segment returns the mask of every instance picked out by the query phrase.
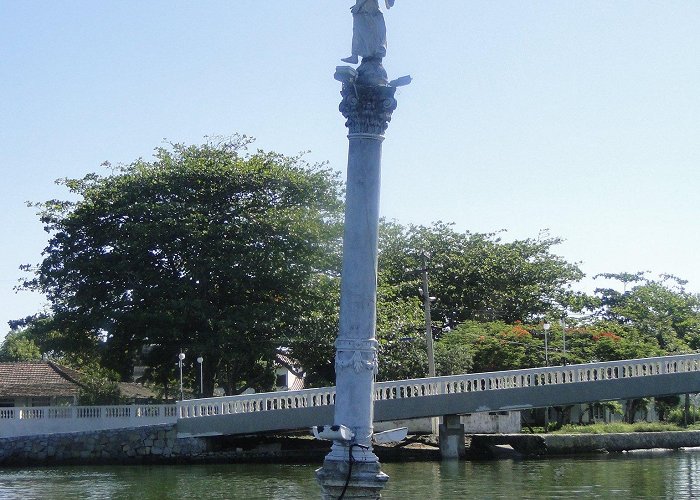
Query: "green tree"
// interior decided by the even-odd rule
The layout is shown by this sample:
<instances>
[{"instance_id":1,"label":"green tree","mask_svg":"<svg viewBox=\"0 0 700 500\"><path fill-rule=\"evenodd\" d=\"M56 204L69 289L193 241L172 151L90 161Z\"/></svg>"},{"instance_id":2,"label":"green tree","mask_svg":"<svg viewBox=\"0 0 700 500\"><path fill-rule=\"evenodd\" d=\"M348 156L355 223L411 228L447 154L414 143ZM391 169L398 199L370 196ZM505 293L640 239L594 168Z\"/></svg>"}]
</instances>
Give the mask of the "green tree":
<instances>
[{"instance_id":1,"label":"green tree","mask_svg":"<svg viewBox=\"0 0 700 500\"><path fill-rule=\"evenodd\" d=\"M427 348L424 330L425 326L423 313L418 299L397 297L393 287L386 285L381 285L378 292L377 313L377 330L376 334L378 342L379 372L377 377L379 381L417 378L427 376L428 369Z\"/></svg>"},{"instance_id":2,"label":"green tree","mask_svg":"<svg viewBox=\"0 0 700 500\"><path fill-rule=\"evenodd\" d=\"M443 335L438 344L440 349L454 352L460 350L468 354L470 358L471 370L475 372L485 372L535 367L544 365L544 344L543 339L537 338L530 332L535 328L519 323L509 325L500 321L482 323L475 321L466 321Z\"/></svg>"},{"instance_id":3,"label":"green tree","mask_svg":"<svg viewBox=\"0 0 700 500\"><path fill-rule=\"evenodd\" d=\"M624 284L623 293L611 288L598 288L595 293L600 297L601 308L596 312L598 316L613 322L633 327L646 339L654 339L666 353L681 353L700 348L700 296L687 292L684 288L686 281L671 275L662 275L660 280L647 279L644 272L632 273L603 274L598 276L619 281ZM634 285L628 289L629 283Z\"/></svg>"},{"instance_id":4,"label":"green tree","mask_svg":"<svg viewBox=\"0 0 700 500\"><path fill-rule=\"evenodd\" d=\"M659 420L663 422L667 421L670 413L674 409L678 407L681 401L681 397L678 395L673 395L669 396L659 396L654 398L654 407L657 413Z\"/></svg>"},{"instance_id":5,"label":"green tree","mask_svg":"<svg viewBox=\"0 0 700 500\"><path fill-rule=\"evenodd\" d=\"M122 404L126 401L121 395L118 380L118 375L116 372L106 369L95 363L83 366L81 370L79 398L78 405L93 406Z\"/></svg>"},{"instance_id":6,"label":"green tree","mask_svg":"<svg viewBox=\"0 0 700 500\"><path fill-rule=\"evenodd\" d=\"M19 330L13 330L7 334L4 340L0 346L0 362L36 361L41 359L41 352L39 348L33 340L27 336L26 332Z\"/></svg>"},{"instance_id":7,"label":"green tree","mask_svg":"<svg viewBox=\"0 0 700 500\"><path fill-rule=\"evenodd\" d=\"M438 222L429 227L412 225L405 227L393 222L384 222L380 228L380 252L379 259L380 281L397 287L397 295L407 298L415 296L420 284L420 276L409 272L423 267L422 253L429 253L430 285L431 294L437 297L432 310L434 319L451 328L467 320L516 322L531 320L557 308L567 308L576 303L575 299L581 295L571 290L572 284L584 275L577 266L552 253L552 248L560 243L560 239L543 236L538 238L503 242L497 234L459 233L449 224Z\"/></svg>"},{"instance_id":8,"label":"green tree","mask_svg":"<svg viewBox=\"0 0 700 500\"><path fill-rule=\"evenodd\" d=\"M9 322L13 332L15 332L28 340L38 349L39 357L45 357L80 370L84 366L99 362L101 343L98 338L90 336L87 332L79 331L72 335L61 329L52 316L42 313Z\"/></svg>"},{"instance_id":9,"label":"green tree","mask_svg":"<svg viewBox=\"0 0 700 500\"><path fill-rule=\"evenodd\" d=\"M247 153L248 137L236 136L231 139L191 146L176 144L156 149L152 163L140 159L131 164L114 168L109 176L90 174L81 179L62 179L75 201L53 200L39 204L41 219L50 235L43 259L23 287L44 292L51 303L53 326L67 338L89 347L99 342L103 365L118 372L124 380L130 376L134 358L148 345L152 379L159 381L170 379L181 348L191 357L204 356L205 393L211 394L216 381L232 394L250 387L263 390L272 386L275 354L283 341L304 334L317 275L337 275L341 207L341 182L325 165L310 165L301 158L260 151Z\"/></svg>"},{"instance_id":10,"label":"green tree","mask_svg":"<svg viewBox=\"0 0 700 500\"><path fill-rule=\"evenodd\" d=\"M340 282L339 275L317 274L312 279L312 284L304 295L299 298L299 305L301 309L299 333L288 337L281 343L291 349L291 354L305 372L305 384L309 387L321 387L335 385L335 342L338 331Z\"/></svg>"}]
</instances>

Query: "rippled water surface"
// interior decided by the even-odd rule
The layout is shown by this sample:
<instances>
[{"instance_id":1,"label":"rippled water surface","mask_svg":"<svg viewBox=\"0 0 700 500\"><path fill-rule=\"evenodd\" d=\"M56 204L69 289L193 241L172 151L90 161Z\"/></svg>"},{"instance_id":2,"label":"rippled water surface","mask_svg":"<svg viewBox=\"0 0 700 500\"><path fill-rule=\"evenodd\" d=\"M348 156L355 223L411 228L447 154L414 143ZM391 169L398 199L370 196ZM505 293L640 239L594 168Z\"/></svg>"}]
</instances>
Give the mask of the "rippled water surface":
<instances>
[{"instance_id":1,"label":"rippled water surface","mask_svg":"<svg viewBox=\"0 0 700 500\"><path fill-rule=\"evenodd\" d=\"M642 452L569 458L513 461L509 460L474 462L417 462L384 464L383 469L391 478L383 493L385 499L550 498L700 498L700 450L673 452ZM207 498L276 499L297 499L318 498L319 490L314 479L314 471L319 465L233 465L68 467L18 469L12 468L0 469L0 499L197 499Z\"/></svg>"}]
</instances>

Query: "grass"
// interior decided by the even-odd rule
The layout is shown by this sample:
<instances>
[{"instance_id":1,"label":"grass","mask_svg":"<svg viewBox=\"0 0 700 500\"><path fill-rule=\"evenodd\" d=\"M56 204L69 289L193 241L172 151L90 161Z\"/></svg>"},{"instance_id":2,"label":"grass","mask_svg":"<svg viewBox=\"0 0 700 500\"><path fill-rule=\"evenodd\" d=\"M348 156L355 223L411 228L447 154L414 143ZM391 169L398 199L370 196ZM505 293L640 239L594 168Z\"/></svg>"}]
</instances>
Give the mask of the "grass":
<instances>
[{"instance_id":1,"label":"grass","mask_svg":"<svg viewBox=\"0 0 700 500\"><path fill-rule=\"evenodd\" d=\"M619 423L609 423L605 424L601 423L588 425L566 425L552 433L563 434L595 434L618 433L651 432L664 432L675 431L696 430L700 430L700 424L695 424L687 427L682 427L675 424L658 422L641 422L633 424Z\"/></svg>"}]
</instances>

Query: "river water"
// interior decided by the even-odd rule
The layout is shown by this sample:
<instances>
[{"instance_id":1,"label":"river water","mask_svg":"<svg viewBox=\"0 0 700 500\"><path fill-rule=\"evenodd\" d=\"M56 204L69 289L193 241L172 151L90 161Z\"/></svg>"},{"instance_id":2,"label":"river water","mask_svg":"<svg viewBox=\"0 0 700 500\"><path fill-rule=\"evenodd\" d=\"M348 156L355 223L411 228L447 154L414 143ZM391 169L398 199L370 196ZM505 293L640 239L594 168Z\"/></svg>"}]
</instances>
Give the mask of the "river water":
<instances>
[{"instance_id":1,"label":"river water","mask_svg":"<svg viewBox=\"0 0 700 500\"><path fill-rule=\"evenodd\" d=\"M407 500L482 498L486 499L549 498L660 498L667 499L700 498L700 449L682 451L632 452L632 453L544 459L453 462L415 462L383 464L383 469L391 478L383 492L383 498ZM319 489L314 480L314 471L319 465L230 464L218 465L64 467L16 469L0 469L0 499L18 500L49 499L312 499L319 498Z\"/></svg>"}]
</instances>

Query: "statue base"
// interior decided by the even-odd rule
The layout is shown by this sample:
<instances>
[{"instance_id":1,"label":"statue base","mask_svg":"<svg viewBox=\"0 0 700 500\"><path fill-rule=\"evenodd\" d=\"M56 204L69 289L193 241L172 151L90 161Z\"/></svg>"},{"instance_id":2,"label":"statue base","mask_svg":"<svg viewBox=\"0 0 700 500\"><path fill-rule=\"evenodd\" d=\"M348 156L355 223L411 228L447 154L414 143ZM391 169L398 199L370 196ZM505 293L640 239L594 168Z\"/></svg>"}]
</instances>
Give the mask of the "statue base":
<instances>
[{"instance_id":1,"label":"statue base","mask_svg":"<svg viewBox=\"0 0 700 500\"><path fill-rule=\"evenodd\" d=\"M357 83L366 86L384 86L388 85L388 76L382 64L382 59L377 57L363 57L361 63L357 69Z\"/></svg>"},{"instance_id":2,"label":"statue base","mask_svg":"<svg viewBox=\"0 0 700 500\"><path fill-rule=\"evenodd\" d=\"M354 462L350 472L350 463L346 461L325 460L322 468L316 469L316 478L321 488L321 500L337 500L346 489L342 499L381 499L381 491L390 477L381 471L379 462ZM351 476L348 481L349 471Z\"/></svg>"}]
</instances>

